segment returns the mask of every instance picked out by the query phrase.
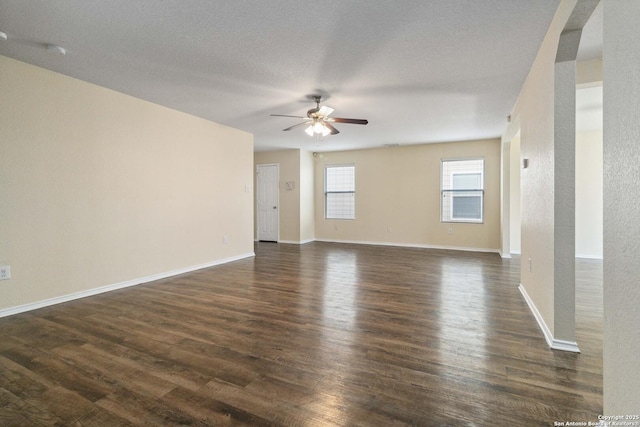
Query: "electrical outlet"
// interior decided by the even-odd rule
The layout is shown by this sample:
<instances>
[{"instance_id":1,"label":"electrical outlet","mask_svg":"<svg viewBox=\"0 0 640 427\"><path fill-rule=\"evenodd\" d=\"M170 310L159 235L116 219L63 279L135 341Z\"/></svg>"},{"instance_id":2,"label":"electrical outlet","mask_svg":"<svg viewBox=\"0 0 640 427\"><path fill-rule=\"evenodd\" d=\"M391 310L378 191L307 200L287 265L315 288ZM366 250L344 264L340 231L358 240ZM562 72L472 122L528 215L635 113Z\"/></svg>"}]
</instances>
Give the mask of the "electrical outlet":
<instances>
[{"instance_id":1,"label":"electrical outlet","mask_svg":"<svg viewBox=\"0 0 640 427\"><path fill-rule=\"evenodd\" d=\"M449 235L453 234L453 229L452 228L448 228L448 234L451 234Z\"/></svg>"},{"instance_id":2,"label":"electrical outlet","mask_svg":"<svg viewBox=\"0 0 640 427\"><path fill-rule=\"evenodd\" d=\"M226 234L224 237L223 235L223 244L228 244L229 242L229 238Z\"/></svg>"},{"instance_id":3,"label":"electrical outlet","mask_svg":"<svg viewBox=\"0 0 640 427\"><path fill-rule=\"evenodd\" d=\"M529 272L532 272L532 260L530 257L528 260L528 268Z\"/></svg>"},{"instance_id":4,"label":"electrical outlet","mask_svg":"<svg viewBox=\"0 0 640 427\"><path fill-rule=\"evenodd\" d=\"M11 279L11 275L10 266L6 265L8 266L0 266L0 280L6 280Z\"/></svg>"}]
</instances>

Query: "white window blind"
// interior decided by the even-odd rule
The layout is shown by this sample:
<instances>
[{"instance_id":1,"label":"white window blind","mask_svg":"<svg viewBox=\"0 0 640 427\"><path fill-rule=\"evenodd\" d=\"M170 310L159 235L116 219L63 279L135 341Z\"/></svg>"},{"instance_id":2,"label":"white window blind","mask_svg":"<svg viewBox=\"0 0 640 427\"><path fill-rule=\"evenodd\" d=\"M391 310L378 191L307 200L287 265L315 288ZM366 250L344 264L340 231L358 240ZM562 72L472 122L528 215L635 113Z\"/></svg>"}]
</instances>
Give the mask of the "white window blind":
<instances>
[{"instance_id":1,"label":"white window blind","mask_svg":"<svg viewBox=\"0 0 640 427\"><path fill-rule=\"evenodd\" d=\"M355 166L350 165L348 166L327 166L325 169L325 219L355 219Z\"/></svg>"},{"instance_id":2,"label":"white window blind","mask_svg":"<svg viewBox=\"0 0 640 427\"><path fill-rule=\"evenodd\" d=\"M464 160L442 160L441 169L441 222L466 222L483 223L484 185L484 159L466 159Z\"/></svg>"}]
</instances>

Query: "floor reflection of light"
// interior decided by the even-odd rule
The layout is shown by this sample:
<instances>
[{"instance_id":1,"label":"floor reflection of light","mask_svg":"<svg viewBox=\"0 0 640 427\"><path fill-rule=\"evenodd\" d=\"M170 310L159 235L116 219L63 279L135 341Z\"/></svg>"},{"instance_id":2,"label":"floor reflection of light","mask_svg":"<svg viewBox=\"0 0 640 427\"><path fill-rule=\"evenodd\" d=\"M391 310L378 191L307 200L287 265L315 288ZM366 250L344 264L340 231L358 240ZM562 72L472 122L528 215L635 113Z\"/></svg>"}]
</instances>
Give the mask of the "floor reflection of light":
<instances>
[{"instance_id":1,"label":"floor reflection of light","mask_svg":"<svg viewBox=\"0 0 640 427\"><path fill-rule=\"evenodd\" d=\"M348 425L348 407L345 401L342 386L329 383L322 384L323 391L318 391L315 396L305 403L305 409L310 414L317 414L317 416L310 416L305 425L314 427L322 424L323 426L329 420L336 425ZM324 391L325 390L333 390L330 392Z\"/></svg>"},{"instance_id":2,"label":"floor reflection of light","mask_svg":"<svg viewBox=\"0 0 640 427\"><path fill-rule=\"evenodd\" d=\"M327 255L326 260L325 279L323 297L323 317L325 322L335 324L340 328L351 329L354 323L357 308L355 304L358 282L357 258L355 253L345 252L333 252Z\"/></svg>"},{"instance_id":3,"label":"floor reflection of light","mask_svg":"<svg viewBox=\"0 0 640 427\"><path fill-rule=\"evenodd\" d=\"M322 317L324 325L319 350L319 355L323 360L323 364L331 366L332 370L323 380L324 384L321 388L331 392L323 391L317 395L315 404L324 411L330 410L331 414L324 414L337 424L348 424L346 407L349 399L345 394L345 384L350 376L352 368L356 363L356 354L354 350L354 328L358 309L357 304L358 282L359 278L356 254L348 251L338 250L327 253L325 257L325 266L322 296Z\"/></svg>"},{"instance_id":4,"label":"floor reflection of light","mask_svg":"<svg viewBox=\"0 0 640 427\"><path fill-rule=\"evenodd\" d=\"M442 263L442 273L440 285L440 321L442 345L449 347L447 351L454 350L456 354L477 356L484 359L487 355L486 351L488 322L485 295L485 284L483 280L483 266L472 261L466 262L461 259L444 259Z\"/></svg>"}]
</instances>

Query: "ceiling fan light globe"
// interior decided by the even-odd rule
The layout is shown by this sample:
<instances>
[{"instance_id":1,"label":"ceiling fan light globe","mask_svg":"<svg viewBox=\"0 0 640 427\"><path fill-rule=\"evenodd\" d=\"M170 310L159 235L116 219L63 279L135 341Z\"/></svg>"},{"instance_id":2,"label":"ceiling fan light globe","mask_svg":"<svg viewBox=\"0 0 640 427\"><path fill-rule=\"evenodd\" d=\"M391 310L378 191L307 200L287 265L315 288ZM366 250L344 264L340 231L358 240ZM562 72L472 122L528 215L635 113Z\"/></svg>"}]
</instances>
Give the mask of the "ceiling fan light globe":
<instances>
[{"instance_id":1,"label":"ceiling fan light globe","mask_svg":"<svg viewBox=\"0 0 640 427\"><path fill-rule=\"evenodd\" d=\"M316 122L314 126L313 127L314 132L317 133L323 133L324 129L326 129L326 127L320 122Z\"/></svg>"},{"instance_id":2,"label":"ceiling fan light globe","mask_svg":"<svg viewBox=\"0 0 640 427\"><path fill-rule=\"evenodd\" d=\"M306 132L309 136L313 136L314 134L314 127L313 125L309 125L305 130L305 134Z\"/></svg>"},{"instance_id":3,"label":"ceiling fan light globe","mask_svg":"<svg viewBox=\"0 0 640 427\"><path fill-rule=\"evenodd\" d=\"M318 112L318 114L321 116L326 118L328 116L334 111L334 109L330 107L326 106L321 106Z\"/></svg>"},{"instance_id":4,"label":"ceiling fan light globe","mask_svg":"<svg viewBox=\"0 0 640 427\"><path fill-rule=\"evenodd\" d=\"M328 127L324 126L323 125L322 136L326 136L330 134L331 132L331 131Z\"/></svg>"}]
</instances>

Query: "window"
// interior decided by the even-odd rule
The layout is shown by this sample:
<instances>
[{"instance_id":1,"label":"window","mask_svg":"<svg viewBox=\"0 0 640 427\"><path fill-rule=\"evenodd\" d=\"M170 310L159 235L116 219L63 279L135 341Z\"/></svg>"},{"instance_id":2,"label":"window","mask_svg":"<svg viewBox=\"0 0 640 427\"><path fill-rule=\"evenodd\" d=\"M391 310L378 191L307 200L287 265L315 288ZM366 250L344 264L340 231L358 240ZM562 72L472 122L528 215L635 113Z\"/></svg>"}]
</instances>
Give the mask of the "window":
<instances>
[{"instance_id":1,"label":"window","mask_svg":"<svg viewBox=\"0 0 640 427\"><path fill-rule=\"evenodd\" d=\"M355 166L349 165L347 166L327 166L325 169L325 219L355 219Z\"/></svg>"},{"instance_id":2,"label":"window","mask_svg":"<svg viewBox=\"0 0 640 427\"><path fill-rule=\"evenodd\" d=\"M483 223L484 175L484 159L469 159L467 160L442 160L441 169L441 222L468 222Z\"/></svg>"}]
</instances>

